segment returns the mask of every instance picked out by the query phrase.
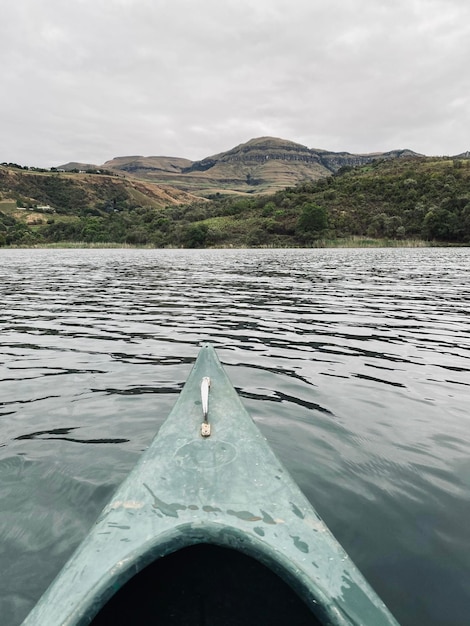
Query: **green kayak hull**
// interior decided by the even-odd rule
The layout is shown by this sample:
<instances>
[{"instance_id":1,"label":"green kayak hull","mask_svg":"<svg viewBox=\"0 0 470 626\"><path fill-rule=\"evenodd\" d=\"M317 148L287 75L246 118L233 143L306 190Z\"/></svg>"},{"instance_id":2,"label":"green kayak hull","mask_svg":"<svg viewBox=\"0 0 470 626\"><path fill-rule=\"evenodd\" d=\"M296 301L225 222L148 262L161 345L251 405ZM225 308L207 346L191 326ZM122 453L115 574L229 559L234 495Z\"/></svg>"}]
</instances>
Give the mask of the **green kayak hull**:
<instances>
[{"instance_id":1,"label":"green kayak hull","mask_svg":"<svg viewBox=\"0 0 470 626\"><path fill-rule=\"evenodd\" d=\"M113 624L203 625L262 624L397 626L397 622L322 521L269 446L240 401L211 345L204 344L178 400L147 451L104 509L97 522L24 622L24 626L73 626Z\"/></svg>"}]
</instances>

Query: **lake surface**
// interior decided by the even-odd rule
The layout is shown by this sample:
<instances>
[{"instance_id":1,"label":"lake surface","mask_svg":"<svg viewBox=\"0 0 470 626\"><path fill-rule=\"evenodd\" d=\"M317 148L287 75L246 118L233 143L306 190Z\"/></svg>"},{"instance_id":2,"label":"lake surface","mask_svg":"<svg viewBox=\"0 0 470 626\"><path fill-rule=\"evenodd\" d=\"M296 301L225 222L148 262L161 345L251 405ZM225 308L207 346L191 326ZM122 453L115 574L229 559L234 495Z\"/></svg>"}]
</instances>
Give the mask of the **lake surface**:
<instances>
[{"instance_id":1,"label":"lake surface","mask_svg":"<svg viewBox=\"0 0 470 626\"><path fill-rule=\"evenodd\" d=\"M3 626L18 626L95 520L105 503L148 445L182 388L202 341L212 340L244 403L282 461L343 546L403 626L468 626L470 601L470 249L275 250L0 250L0 621Z\"/></svg>"}]
</instances>

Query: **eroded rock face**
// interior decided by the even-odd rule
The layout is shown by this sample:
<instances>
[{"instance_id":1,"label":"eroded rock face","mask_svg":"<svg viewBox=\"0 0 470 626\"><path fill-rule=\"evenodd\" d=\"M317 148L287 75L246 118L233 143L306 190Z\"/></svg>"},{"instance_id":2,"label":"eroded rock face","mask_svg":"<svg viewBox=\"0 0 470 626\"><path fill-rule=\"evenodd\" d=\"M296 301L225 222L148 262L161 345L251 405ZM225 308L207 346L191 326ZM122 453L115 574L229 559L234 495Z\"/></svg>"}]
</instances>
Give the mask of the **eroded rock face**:
<instances>
[{"instance_id":1,"label":"eroded rock face","mask_svg":"<svg viewBox=\"0 0 470 626\"><path fill-rule=\"evenodd\" d=\"M204 195L218 190L255 193L264 193L277 190L307 180L315 180L335 173L343 167L354 167L378 159L396 158L414 155L413 151L405 150L368 154L353 154L346 152L334 152L318 149L313 149L291 141L270 137L259 137L239 145L227 151L196 161L174 157L144 157L140 156L118 157L107 162L103 166L112 171L125 173L154 182L167 184L182 190Z\"/></svg>"}]
</instances>

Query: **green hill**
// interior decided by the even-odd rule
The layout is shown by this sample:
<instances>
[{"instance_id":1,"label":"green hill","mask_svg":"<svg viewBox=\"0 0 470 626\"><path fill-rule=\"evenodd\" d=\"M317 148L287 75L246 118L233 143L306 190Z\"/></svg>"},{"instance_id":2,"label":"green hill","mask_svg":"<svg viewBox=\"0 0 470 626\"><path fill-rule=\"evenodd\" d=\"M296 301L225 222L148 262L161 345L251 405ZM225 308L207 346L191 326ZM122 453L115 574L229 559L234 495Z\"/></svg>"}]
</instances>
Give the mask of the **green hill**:
<instances>
[{"instance_id":1,"label":"green hill","mask_svg":"<svg viewBox=\"0 0 470 626\"><path fill-rule=\"evenodd\" d=\"M13 164L0 166L0 245L11 244L29 244L46 242L60 237L66 240L83 239L82 229L78 227L82 222L94 218L103 222L109 219L115 213L130 214L138 209L153 211L170 206L177 206L195 201L195 197L183 191L149 182L119 177L115 174L107 172L101 174L40 171L33 171ZM93 234L89 233L88 240L92 240Z\"/></svg>"},{"instance_id":2,"label":"green hill","mask_svg":"<svg viewBox=\"0 0 470 626\"><path fill-rule=\"evenodd\" d=\"M352 237L400 241L407 239L453 243L470 243L470 159L414 157L378 161L355 168L345 167L335 175L280 191L271 196L239 200L220 198L215 203L218 207L217 216L210 216L199 224L208 228L207 239L235 244L245 242L252 245L318 245L320 240L334 241Z\"/></svg>"},{"instance_id":3,"label":"green hill","mask_svg":"<svg viewBox=\"0 0 470 626\"><path fill-rule=\"evenodd\" d=\"M179 192L167 190L171 201L162 198L160 189L147 182L100 175L34 174L14 171L10 168L0 168L0 243L25 245L60 242L117 243L158 246L202 247L207 246L286 246L340 244L353 238L374 242L415 240L451 244L470 244L470 159L465 156L452 158L410 157L376 159L358 167L345 166L334 174L288 187L272 194L240 195L214 193L210 201L188 195L174 196ZM18 208L17 203L25 204L32 198L42 205L31 210ZM54 213L46 212L47 203L56 209ZM71 184L78 175L79 185Z\"/></svg>"},{"instance_id":4,"label":"green hill","mask_svg":"<svg viewBox=\"0 0 470 626\"><path fill-rule=\"evenodd\" d=\"M190 202L194 197L179 190L142 181L120 177L111 172L97 173L69 173L57 171L33 171L16 166L0 166L0 199L15 199L19 206L30 207L49 204L59 213L73 213L90 208L104 208L111 205L126 208L141 206L161 207L170 204L180 204Z\"/></svg>"}]
</instances>

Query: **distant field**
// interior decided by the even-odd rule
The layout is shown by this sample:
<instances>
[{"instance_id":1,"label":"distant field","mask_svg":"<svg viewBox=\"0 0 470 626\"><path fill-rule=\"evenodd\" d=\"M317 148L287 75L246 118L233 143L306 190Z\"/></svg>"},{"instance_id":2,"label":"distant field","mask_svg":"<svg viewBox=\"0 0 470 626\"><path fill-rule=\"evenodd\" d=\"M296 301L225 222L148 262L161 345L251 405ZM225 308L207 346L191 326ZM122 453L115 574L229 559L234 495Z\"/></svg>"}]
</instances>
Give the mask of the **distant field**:
<instances>
[{"instance_id":1,"label":"distant field","mask_svg":"<svg viewBox=\"0 0 470 626\"><path fill-rule=\"evenodd\" d=\"M0 200L0 211L3 212L10 212L17 209L17 205L15 200Z\"/></svg>"}]
</instances>

